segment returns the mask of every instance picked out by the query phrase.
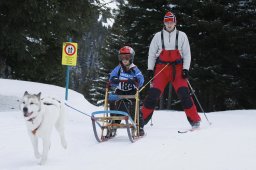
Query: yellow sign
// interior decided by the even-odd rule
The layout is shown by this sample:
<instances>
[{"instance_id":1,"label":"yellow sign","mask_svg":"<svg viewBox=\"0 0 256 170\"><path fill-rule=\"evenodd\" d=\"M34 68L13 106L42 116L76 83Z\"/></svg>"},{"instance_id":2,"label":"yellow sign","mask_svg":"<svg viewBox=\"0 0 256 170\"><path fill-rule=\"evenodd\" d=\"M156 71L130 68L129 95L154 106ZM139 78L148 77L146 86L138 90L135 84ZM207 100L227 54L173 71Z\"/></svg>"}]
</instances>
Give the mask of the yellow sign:
<instances>
[{"instance_id":1,"label":"yellow sign","mask_svg":"<svg viewBox=\"0 0 256 170\"><path fill-rule=\"evenodd\" d=\"M77 43L65 42L63 43L62 56L62 65L76 66L77 60L77 45L78 47Z\"/></svg>"}]
</instances>

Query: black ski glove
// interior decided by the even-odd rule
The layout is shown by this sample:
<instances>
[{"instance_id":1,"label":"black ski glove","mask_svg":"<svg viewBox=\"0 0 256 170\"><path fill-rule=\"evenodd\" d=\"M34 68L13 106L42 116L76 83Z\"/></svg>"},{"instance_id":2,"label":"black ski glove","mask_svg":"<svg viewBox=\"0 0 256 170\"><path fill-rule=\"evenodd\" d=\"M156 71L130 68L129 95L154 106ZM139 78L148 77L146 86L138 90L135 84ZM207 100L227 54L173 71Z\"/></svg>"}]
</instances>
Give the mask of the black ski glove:
<instances>
[{"instance_id":1,"label":"black ski glove","mask_svg":"<svg viewBox=\"0 0 256 170\"><path fill-rule=\"evenodd\" d=\"M111 78L111 83L116 84L118 84L120 81L118 77L114 76Z\"/></svg>"},{"instance_id":2,"label":"black ski glove","mask_svg":"<svg viewBox=\"0 0 256 170\"><path fill-rule=\"evenodd\" d=\"M154 71L152 70L148 70L148 79L151 80L154 76Z\"/></svg>"},{"instance_id":3,"label":"black ski glove","mask_svg":"<svg viewBox=\"0 0 256 170\"><path fill-rule=\"evenodd\" d=\"M182 77L185 79L188 79L189 77L189 71L187 69L183 69L182 73Z\"/></svg>"},{"instance_id":4,"label":"black ski glove","mask_svg":"<svg viewBox=\"0 0 256 170\"><path fill-rule=\"evenodd\" d=\"M138 79L134 78L129 78L127 81L128 84L135 85L136 84L136 80Z\"/></svg>"}]
</instances>

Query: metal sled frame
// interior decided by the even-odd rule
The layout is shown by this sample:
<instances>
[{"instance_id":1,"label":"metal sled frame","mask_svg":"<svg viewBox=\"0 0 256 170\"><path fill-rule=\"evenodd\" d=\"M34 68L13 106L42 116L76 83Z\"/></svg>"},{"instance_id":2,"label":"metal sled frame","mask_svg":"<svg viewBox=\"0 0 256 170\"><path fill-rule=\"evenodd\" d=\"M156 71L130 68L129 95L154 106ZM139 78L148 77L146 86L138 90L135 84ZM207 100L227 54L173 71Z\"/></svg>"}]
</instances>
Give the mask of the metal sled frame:
<instances>
[{"instance_id":1,"label":"metal sled frame","mask_svg":"<svg viewBox=\"0 0 256 170\"><path fill-rule=\"evenodd\" d=\"M110 110L109 107L109 103L108 99L109 95L109 82L106 87L105 96L104 107L104 111L96 111L91 114L91 117L94 134L97 141L100 142L106 141L112 137L106 137L108 132L114 129L125 128L127 129L127 133L130 141L133 143L139 136L139 92L138 88L135 95L117 95L119 99L135 99L135 109L134 118L133 120L129 113L122 111L114 110ZM117 124L119 123L111 123L116 120L124 120L125 123ZM119 116L111 116L111 114L114 114Z\"/></svg>"}]
</instances>

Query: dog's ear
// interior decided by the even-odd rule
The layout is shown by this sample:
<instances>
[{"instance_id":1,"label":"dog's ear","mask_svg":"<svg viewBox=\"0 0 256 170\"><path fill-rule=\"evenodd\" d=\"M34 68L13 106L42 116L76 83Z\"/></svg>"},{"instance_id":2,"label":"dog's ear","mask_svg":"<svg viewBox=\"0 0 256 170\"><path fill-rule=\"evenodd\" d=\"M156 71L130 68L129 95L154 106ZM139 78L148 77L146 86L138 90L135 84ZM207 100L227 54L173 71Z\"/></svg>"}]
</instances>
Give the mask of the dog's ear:
<instances>
[{"instance_id":1,"label":"dog's ear","mask_svg":"<svg viewBox=\"0 0 256 170\"><path fill-rule=\"evenodd\" d=\"M41 92L40 91L37 95L37 96L40 100L41 96Z\"/></svg>"},{"instance_id":2,"label":"dog's ear","mask_svg":"<svg viewBox=\"0 0 256 170\"><path fill-rule=\"evenodd\" d=\"M28 95L29 93L26 91L25 90L24 96Z\"/></svg>"}]
</instances>

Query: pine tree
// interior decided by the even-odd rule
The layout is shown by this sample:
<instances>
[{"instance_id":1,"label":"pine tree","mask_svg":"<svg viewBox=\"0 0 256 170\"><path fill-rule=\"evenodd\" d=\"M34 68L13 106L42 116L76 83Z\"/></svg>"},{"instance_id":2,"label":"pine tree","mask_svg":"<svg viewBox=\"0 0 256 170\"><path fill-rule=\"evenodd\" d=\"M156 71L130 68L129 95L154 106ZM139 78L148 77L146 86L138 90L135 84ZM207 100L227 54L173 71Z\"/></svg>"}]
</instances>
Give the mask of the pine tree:
<instances>
[{"instance_id":1,"label":"pine tree","mask_svg":"<svg viewBox=\"0 0 256 170\"><path fill-rule=\"evenodd\" d=\"M252 91L256 91L252 88L248 89L248 80L250 84L255 84L255 82L251 81L244 76L239 75L241 71L250 67L250 64L241 66L242 56L246 55L247 56L245 60L253 62L253 55L255 51L249 48L247 44L255 43L254 42L255 33L252 33L252 24L255 20L255 10L252 10L255 5L252 1L210 1L177 1L177 8L175 8L177 14L185 26L182 27L188 35L191 43L192 59L193 59L191 72L192 76L192 83L195 85L203 104L207 109L209 111L231 109L251 108L254 104L250 103L250 100L246 99ZM250 72L255 74L255 70L251 67ZM249 94L246 98L244 94ZM244 100L242 103L240 99Z\"/></svg>"},{"instance_id":2,"label":"pine tree","mask_svg":"<svg viewBox=\"0 0 256 170\"><path fill-rule=\"evenodd\" d=\"M146 76L147 64L147 59L148 47L150 42L153 37L154 33L160 30L162 26L161 22L163 18L162 13L162 8L168 8L166 1L132 1L130 0L129 3L125 3L120 6L120 11L118 15L115 19L115 22L106 39L105 43L105 47L101 52L104 63L104 67L106 71L103 77L109 77L107 76L115 66L119 64L118 61L118 50L122 47L126 45L132 47L135 51L135 57L134 62Z\"/></svg>"},{"instance_id":3,"label":"pine tree","mask_svg":"<svg viewBox=\"0 0 256 170\"><path fill-rule=\"evenodd\" d=\"M72 36L74 41L80 41L82 33L86 32L88 25L93 20L90 20L91 15L91 11L96 10L89 2L80 0L76 1L45 0L39 1L27 0L29 1L0 1L0 21L1 25L0 32L0 56L7 66L11 67L11 76L16 79L19 79L64 85L64 69L66 68L61 65L61 61L62 43L67 41L67 36Z\"/></svg>"}]
</instances>

